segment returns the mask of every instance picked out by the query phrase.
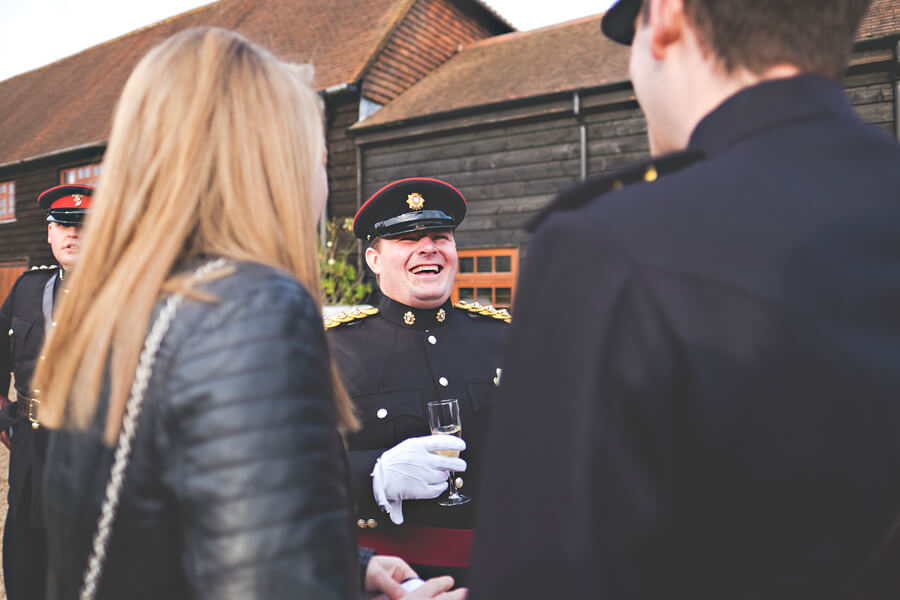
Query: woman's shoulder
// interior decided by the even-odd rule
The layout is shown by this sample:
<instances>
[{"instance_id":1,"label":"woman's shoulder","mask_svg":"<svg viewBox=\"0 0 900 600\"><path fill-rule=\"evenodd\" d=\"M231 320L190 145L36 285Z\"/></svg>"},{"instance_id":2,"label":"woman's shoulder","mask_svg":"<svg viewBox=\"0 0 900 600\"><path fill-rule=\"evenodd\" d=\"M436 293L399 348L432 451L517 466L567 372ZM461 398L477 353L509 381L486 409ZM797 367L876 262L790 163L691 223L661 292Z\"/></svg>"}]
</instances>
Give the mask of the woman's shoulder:
<instances>
[{"instance_id":1,"label":"woman's shoulder","mask_svg":"<svg viewBox=\"0 0 900 600\"><path fill-rule=\"evenodd\" d=\"M233 261L223 260L222 265L225 275L211 279L201 287L213 293L219 292L223 294L223 299L227 299L227 294L255 293L268 291L277 292L301 291L304 295L308 295L302 284L292 275L285 271L269 265L250 261Z\"/></svg>"},{"instance_id":2,"label":"woman's shoulder","mask_svg":"<svg viewBox=\"0 0 900 600\"><path fill-rule=\"evenodd\" d=\"M298 321L320 328L322 321L317 304L307 289L289 273L268 265L246 261L224 261L222 267L225 271L223 275L214 277L196 286L197 291L207 298L186 298L173 325L178 332L185 330L195 335L224 333L226 328L231 335L244 328L260 328L265 323L276 328L287 322ZM177 334L171 338L180 338Z\"/></svg>"}]
</instances>

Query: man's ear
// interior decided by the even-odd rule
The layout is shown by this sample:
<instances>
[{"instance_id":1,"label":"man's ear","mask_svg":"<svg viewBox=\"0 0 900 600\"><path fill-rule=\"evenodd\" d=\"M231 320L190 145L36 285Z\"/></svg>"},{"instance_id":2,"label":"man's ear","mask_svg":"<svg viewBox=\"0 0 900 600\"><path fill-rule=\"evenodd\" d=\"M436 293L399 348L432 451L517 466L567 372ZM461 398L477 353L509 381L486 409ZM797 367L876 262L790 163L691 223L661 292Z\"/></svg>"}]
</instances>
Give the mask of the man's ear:
<instances>
[{"instance_id":1,"label":"man's ear","mask_svg":"<svg viewBox=\"0 0 900 600\"><path fill-rule=\"evenodd\" d=\"M682 39L686 23L683 0L650 0L648 4L649 16L649 26L651 30L650 49L654 59L661 60L670 46Z\"/></svg>"},{"instance_id":2,"label":"man's ear","mask_svg":"<svg viewBox=\"0 0 900 600\"><path fill-rule=\"evenodd\" d=\"M365 256L366 261L369 267L376 275L380 275L380 256L377 250L370 246L366 249Z\"/></svg>"}]
</instances>

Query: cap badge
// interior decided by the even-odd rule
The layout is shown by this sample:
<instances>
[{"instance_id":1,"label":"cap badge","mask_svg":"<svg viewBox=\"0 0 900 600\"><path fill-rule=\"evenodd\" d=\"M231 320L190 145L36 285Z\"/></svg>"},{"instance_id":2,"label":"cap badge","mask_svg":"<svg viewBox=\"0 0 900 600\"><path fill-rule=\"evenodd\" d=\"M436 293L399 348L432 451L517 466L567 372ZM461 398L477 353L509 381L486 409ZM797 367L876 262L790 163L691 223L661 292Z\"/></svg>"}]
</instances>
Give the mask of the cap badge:
<instances>
[{"instance_id":1,"label":"cap badge","mask_svg":"<svg viewBox=\"0 0 900 600\"><path fill-rule=\"evenodd\" d=\"M407 202L408 206L413 210L421 210L424 205L424 199L422 195L414 192L408 195Z\"/></svg>"},{"instance_id":2,"label":"cap badge","mask_svg":"<svg viewBox=\"0 0 900 600\"><path fill-rule=\"evenodd\" d=\"M446 313L445 311L442 307L436 314L436 320L440 323L442 323L446 318Z\"/></svg>"},{"instance_id":3,"label":"cap badge","mask_svg":"<svg viewBox=\"0 0 900 600\"><path fill-rule=\"evenodd\" d=\"M415 320L415 316L414 315L411 311L407 311L403 316L403 320L405 324L410 325L410 326L414 324Z\"/></svg>"},{"instance_id":4,"label":"cap badge","mask_svg":"<svg viewBox=\"0 0 900 600\"><path fill-rule=\"evenodd\" d=\"M72 198L76 207L80 207L83 201L83 195L77 194L73 194Z\"/></svg>"}]
</instances>

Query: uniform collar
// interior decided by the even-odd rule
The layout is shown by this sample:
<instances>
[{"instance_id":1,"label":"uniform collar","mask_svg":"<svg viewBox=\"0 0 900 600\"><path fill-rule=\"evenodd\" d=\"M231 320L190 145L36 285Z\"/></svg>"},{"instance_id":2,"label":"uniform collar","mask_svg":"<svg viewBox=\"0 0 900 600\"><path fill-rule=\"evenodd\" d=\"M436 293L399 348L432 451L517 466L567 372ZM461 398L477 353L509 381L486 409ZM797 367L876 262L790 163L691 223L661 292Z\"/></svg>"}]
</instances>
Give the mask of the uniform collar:
<instances>
[{"instance_id":1,"label":"uniform collar","mask_svg":"<svg viewBox=\"0 0 900 600\"><path fill-rule=\"evenodd\" d=\"M852 110L844 92L838 83L816 75L803 74L792 77L765 81L742 90L727 99L701 120L692 133L688 147L701 150L711 154L718 152L749 136L786 123L844 113L849 114Z\"/></svg>"},{"instance_id":2,"label":"uniform collar","mask_svg":"<svg viewBox=\"0 0 900 600\"><path fill-rule=\"evenodd\" d=\"M413 308L384 296L379 306L380 314L389 321L404 328L423 331L443 326L447 323L451 315L452 304L449 299L441 306L430 309Z\"/></svg>"}]
</instances>

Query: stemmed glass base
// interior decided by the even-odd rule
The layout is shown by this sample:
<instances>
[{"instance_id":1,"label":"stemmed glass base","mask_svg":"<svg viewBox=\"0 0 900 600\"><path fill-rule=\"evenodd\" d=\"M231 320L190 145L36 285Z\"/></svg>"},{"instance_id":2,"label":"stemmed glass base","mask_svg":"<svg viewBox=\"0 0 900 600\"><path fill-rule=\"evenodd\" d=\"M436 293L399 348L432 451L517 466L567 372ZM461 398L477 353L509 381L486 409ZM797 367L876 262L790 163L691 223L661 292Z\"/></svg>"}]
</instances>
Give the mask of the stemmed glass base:
<instances>
[{"instance_id":1,"label":"stemmed glass base","mask_svg":"<svg viewBox=\"0 0 900 600\"><path fill-rule=\"evenodd\" d=\"M465 504L471 501L471 498L460 493L459 492L455 485L455 480L456 478L454 473L450 473L449 482L448 495L440 499L438 503L441 506L455 506Z\"/></svg>"}]
</instances>

